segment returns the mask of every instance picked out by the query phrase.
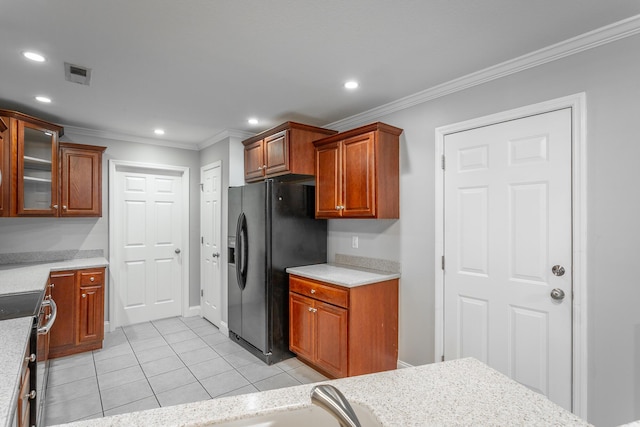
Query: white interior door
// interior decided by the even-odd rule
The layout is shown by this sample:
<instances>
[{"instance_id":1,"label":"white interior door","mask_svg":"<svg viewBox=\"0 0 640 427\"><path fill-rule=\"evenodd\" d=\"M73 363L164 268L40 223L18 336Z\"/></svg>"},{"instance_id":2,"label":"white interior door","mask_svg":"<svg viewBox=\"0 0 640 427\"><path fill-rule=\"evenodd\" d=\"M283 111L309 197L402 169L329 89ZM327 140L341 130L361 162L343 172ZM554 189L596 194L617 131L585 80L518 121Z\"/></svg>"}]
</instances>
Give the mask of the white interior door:
<instances>
[{"instance_id":1,"label":"white interior door","mask_svg":"<svg viewBox=\"0 0 640 427\"><path fill-rule=\"evenodd\" d=\"M201 304L203 316L215 325L220 327L221 317L222 282L221 269L221 203L221 166L220 162L201 167L201 231L202 235L201 242L201 267L202 295Z\"/></svg>"},{"instance_id":2,"label":"white interior door","mask_svg":"<svg viewBox=\"0 0 640 427\"><path fill-rule=\"evenodd\" d=\"M572 282L571 108L560 110L446 135L444 139L445 170L444 178L444 359L475 357L571 411L572 395ZM555 265L563 267L564 274L551 272Z\"/></svg>"},{"instance_id":3,"label":"white interior door","mask_svg":"<svg viewBox=\"0 0 640 427\"><path fill-rule=\"evenodd\" d=\"M183 271L183 243L183 221L188 221L183 215L183 192L182 173L173 171L157 171L134 167L122 167L115 169L114 196L114 211L111 223L112 231L115 235L116 266L112 264L111 271L116 269L117 281L115 288L115 308L117 322L120 326L169 317L182 315Z\"/></svg>"}]
</instances>

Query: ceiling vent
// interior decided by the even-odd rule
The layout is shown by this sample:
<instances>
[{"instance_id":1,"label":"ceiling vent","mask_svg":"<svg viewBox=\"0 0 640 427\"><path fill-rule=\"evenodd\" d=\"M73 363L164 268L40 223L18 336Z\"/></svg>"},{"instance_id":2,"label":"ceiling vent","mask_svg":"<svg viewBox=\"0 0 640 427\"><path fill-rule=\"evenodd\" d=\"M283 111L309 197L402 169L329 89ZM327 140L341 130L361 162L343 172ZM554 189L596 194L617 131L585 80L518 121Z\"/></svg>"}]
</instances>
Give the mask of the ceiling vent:
<instances>
[{"instance_id":1,"label":"ceiling vent","mask_svg":"<svg viewBox=\"0 0 640 427\"><path fill-rule=\"evenodd\" d=\"M91 70L92 69L88 68L64 62L65 70L65 79L70 82L76 83L89 86L90 82L91 74Z\"/></svg>"}]
</instances>

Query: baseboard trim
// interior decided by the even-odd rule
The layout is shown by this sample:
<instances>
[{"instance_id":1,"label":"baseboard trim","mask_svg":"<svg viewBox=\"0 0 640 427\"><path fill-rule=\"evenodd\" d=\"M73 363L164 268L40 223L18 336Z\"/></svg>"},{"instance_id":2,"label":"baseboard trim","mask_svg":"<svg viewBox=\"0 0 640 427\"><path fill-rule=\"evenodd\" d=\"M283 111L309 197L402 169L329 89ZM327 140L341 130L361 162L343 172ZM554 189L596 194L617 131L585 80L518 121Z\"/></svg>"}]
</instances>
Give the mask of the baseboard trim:
<instances>
[{"instance_id":1,"label":"baseboard trim","mask_svg":"<svg viewBox=\"0 0 640 427\"><path fill-rule=\"evenodd\" d=\"M397 362L397 368L400 369L413 367L414 366L406 362L399 360Z\"/></svg>"},{"instance_id":2,"label":"baseboard trim","mask_svg":"<svg viewBox=\"0 0 640 427\"><path fill-rule=\"evenodd\" d=\"M189 306L189 307L186 313L183 314L183 317L190 317L199 316L201 313L201 306Z\"/></svg>"}]
</instances>

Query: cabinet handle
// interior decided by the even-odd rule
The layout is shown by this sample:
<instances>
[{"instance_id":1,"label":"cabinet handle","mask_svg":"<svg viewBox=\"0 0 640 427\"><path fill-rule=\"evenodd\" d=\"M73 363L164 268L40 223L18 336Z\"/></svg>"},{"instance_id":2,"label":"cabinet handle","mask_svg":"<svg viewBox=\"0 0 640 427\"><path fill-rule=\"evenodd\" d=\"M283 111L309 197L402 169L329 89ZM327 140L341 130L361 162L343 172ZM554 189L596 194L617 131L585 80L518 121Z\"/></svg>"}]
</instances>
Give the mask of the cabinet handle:
<instances>
[{"instance_id":1,"label":"cabinet handle","mask_svg":"<svg viewBox=\"0 0 640 427\"><path fill-rule=\"evenodd\" d=\"M35 362L36 360L36 356L33 352L29 357L25 357L25 360L28 362Z\"/></svg>"},{"instance_id":2,"label":"cabinet handle","mask_svg":"<svg viewBox=\"0 0 640 427\"><path fill-rule=\"evenodd\" d=\"M82 298L86 298L86 294L84 292L82 295Z\"/></svg>"},{"instance_id":3,"label":"cabinet handle","mask_svg":"<svg viewBox=\"0 0 640 427\"><path fill-rule=\"evenodd\" d=\"M32 391L25 395L25 398L32 400L35 399L36 395L36 391L34 390L32 390Z\"/></svg>"},{"instance_id":4,"label":"cabinet handle","mask_svg":"<svg viewBox=\"0 0 640 427\"><path fill-rule=\"evenodd\" d=\"M309 306L308 311L313 313L317 312L317 309L315 308L310 307Z\"/></svg>"},{"instance_id":5,"label":"cabinet handle","mask_svg":"<svg viewBox=\"0 0 640 427\"><path fill-rule=\"evenodd\" d=\"M90 281L93 282L95 281L95 279L92 275L92 277L90 277Z\"/></svg>"}]
</instances>

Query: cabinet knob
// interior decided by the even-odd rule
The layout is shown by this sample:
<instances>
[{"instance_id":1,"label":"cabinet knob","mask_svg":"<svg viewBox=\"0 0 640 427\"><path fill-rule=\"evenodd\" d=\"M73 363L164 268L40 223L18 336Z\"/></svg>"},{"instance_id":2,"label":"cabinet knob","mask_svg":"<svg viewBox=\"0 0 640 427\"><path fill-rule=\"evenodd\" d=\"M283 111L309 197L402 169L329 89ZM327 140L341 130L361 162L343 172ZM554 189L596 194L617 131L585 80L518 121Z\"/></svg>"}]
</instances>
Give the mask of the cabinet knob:
<instances>
[{"instance_id":1,"label":"cabinet knob","mask_svg":"<svg viewBox=\"0 0 640 427\"><path fill-rule=\"evenodd\" d=\"M86 298L86 294L84 292L82 295L82 298Z\"/></svg>"},{"instance_id":2,"label":"cabinet knob","mask_svg":"<svg viewBox=\"0 0 640 427\"><path fill-rule=\"evenodd\" d=\"M55 286L54 282L53 284L52 282L49 286L50 288L54 288Z\"/></svg>"},{"instance_id":3,"label":"cabinet knob","mask_svg":"<svg viewBox=\"0 0 640 427\"><path fill-rule=\"evenodd\" d=\"M67 206L65 205L63 205L63 210L67 210Z\"/></svg>"},{"instance_id":4,"label":"cabinet knob","mask_svg":"<svg viewBox=\"0 0 640 427\"><path fill-rule=\"evenodd\" d=\"M36 391L34 390L32 390L32 391L25 395L25 398L32 400L35 399L36 395Z\"/></svg>"},{"instance_id":5,"label":"cabinet knob","mask_svg":"<svg viewBox=\"0 0 640 427\"><path fill-rule=\"evenodd\" d=\"M310 292L311 294L315 294L316 292L316 290L315 289L311 289Z\"/></svg>"},{"instance_id":6,"label":"cabinet knob","mask_svg":"<svg viewBox=\"0 0 640 427\"><path fill-rule=\"evenodd\" d=\"M25 358L26 361L29 362L35 362L36 360L36 356L33 352L30 356Z\"/></svg>"},{"instance_id":7,"label":"cabinet knob","mask_svg":"<svg viewBox=\"0 0 640 427\"><path fill-rule=\"evenodd\" d=\"M93 282L95 281L95 279L92 275L92 277L90 277L90 281Z\"/></svg>"},{"instance_id":8,"label":"cabinet knob","mask_svg":"<svg viewBox=\"0 0 640 427\"><path fill-rule=\"evenodd\" d=\"M309 306L308 311L313 313L317 312L317 309L315 308L310 307Z\"/></svg>"},{"instance_id":9,"label":"cabinet knob","mask_svg":"<svg viewBox=\"0 0 640 427\"><path fill-rule=\"evenodd\" d=\"M57 205L52 205L53 210L54 209L58 209L58 205L56 204Z\"/></svg>"}]
</instances>

